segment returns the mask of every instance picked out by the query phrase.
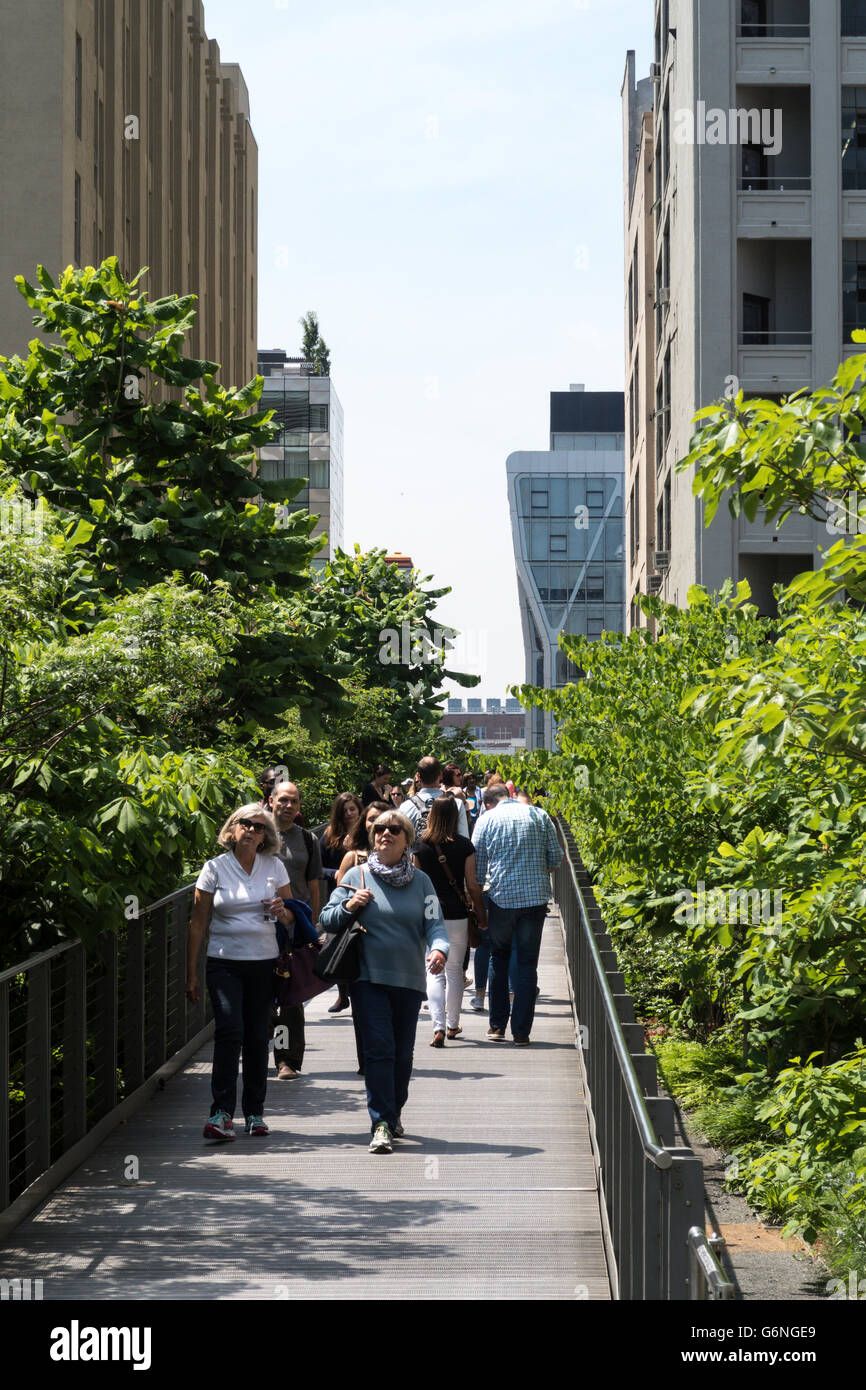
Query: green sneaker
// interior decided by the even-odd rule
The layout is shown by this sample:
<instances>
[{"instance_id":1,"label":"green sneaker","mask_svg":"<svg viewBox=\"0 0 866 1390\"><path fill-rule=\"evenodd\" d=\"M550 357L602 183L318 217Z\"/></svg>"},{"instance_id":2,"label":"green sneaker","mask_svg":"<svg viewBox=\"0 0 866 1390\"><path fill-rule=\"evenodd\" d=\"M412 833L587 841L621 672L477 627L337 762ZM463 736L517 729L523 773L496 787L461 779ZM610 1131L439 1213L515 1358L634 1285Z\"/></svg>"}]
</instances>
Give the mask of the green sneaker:
<instances>
[{"instance_id":1,"label":"green sneaker","mask_svg":"<svg viewBox=\"0 0 866 1390\"><path fill-rule=\"evenodd\" d=\"M393 1151L391 1130L386 1122L380 1122L376 1127L369 1148L369 1153L392 1153Z\"/></svg>"}]
</instances>

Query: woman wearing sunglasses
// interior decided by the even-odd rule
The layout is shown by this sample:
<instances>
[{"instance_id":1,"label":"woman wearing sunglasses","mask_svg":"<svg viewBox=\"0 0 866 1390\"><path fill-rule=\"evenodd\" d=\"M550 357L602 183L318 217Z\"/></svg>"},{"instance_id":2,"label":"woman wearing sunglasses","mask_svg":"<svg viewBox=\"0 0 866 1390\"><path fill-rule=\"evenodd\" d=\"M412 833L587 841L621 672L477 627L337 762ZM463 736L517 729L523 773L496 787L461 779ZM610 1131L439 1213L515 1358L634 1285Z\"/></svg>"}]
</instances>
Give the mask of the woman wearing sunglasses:
<instances>
[{"instance_id":1,"label":"woman wearing sunglasses","mask_svg":"<svg viewBox=\"0 0 866 1390\"><path fill-rule=\"evenodd\" d=\"M242 1106L247 1134L260 1137L269 1133L263 1117L267 1073L270 1018L274 989L274 970L278 957L275 922L291 925L295 916L282 900L293 896L286 869L276 852L280 844L273 816L258 803L250 803L231 814L217 837L225 852L206 862L197 880L187 944L187 998L196 1005L199 1001L198 961L203 937L210 921L206 977L215 1019L211 1112L204 1128L204 1137L223 1141L234 1139L233 1118L236 1101L239 1058L243 1050L243 1083Z\"/></svg>"},{"instance_id":2,"label":"woman wearing sunglasses","mask_svg":"<svg viewBox=\"0 0 866 1390\"><path fill-rule=\"evenodd\" d=\"M425 966L434 975L442 972L448 953L448 938L439 902L430 878L413 864L408 850L416 835L409 818L394 811L383 811L373 823L373 848L365 864L348 869L321 913L319 925L326 931L337 932L359 919L365 929L360 948L361 966L359 978L350 985L352 1008L363 1042L366 1091L372 1134L370 1153L392 1153L394 1139L404 1136L401 1113L408 1096L418 1016L426 987Z\"/></svg>"}]
</instances>

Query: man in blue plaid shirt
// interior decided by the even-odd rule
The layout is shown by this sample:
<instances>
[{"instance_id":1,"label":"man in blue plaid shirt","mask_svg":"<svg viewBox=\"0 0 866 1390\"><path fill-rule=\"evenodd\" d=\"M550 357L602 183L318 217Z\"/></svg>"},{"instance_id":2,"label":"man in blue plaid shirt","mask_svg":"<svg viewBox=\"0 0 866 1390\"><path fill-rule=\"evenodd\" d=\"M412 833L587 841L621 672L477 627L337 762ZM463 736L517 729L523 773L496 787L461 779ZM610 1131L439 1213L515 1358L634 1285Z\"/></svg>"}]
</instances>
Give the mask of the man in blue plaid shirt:
<instances>
[{"instance_id":1,"label":"man in blue plaid shirt","mask_svg":"<svg viewBox=\"0 0 866 1390\"><path fill-rule=\"evenodd\" d=\"M516 946L516 972L511 1020L513 1042L520 1046L528 1046L534 1016L539 952L550 889L549 872L557 866L563 854L553 822L544 810L510 798L504 785L495 785L484 790L486 813L478 820L472 838L475 849L475 866L479 884L489 880L488 914L491 961L488 1038L504 1041L509 1015L508 972L513 939Z\"/></svg>"}]
</instances>

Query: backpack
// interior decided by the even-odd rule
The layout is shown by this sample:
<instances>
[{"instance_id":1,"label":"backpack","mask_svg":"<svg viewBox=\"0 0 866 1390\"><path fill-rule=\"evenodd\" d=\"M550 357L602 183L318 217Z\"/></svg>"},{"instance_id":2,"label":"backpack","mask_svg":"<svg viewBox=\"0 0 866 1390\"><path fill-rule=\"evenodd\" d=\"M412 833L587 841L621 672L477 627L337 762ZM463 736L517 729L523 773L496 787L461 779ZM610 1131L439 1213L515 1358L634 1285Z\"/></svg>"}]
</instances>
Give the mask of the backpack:
<instances>
[{"instance_id":1,"label":"backpack","mask_svg":"<svg viewBox=\"0 0 866 1390\"><path fill-rule=\"evenodd\" d=\"M416 841L420 840L426 827L429 816L430 808L435 798L427 799L422 797L419 793L410 798L412 804L415 806L419 813L418 819L416 823Z\"/></svg>"}]
</instances>

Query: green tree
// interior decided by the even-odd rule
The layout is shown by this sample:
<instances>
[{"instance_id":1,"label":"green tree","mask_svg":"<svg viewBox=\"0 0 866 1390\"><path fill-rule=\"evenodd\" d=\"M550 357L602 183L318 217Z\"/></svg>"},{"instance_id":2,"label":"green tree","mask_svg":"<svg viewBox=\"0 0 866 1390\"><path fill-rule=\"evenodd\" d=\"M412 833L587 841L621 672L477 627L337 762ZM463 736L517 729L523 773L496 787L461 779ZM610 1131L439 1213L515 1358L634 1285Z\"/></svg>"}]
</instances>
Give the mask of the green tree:
<instances>
[{"instance_id":1,"label":"green tree","mask_svg":"<svg viewBox=\"0 0 866 1390\"><path fill-rule=\"evenodd\" d=\"M309 311L298 320L303 329L302 348L302 355L305 360L313 363L316 375L329 376L331 370L329 349L321 336L317 314L313 311Z\"/></svg>"}]
</instances>

